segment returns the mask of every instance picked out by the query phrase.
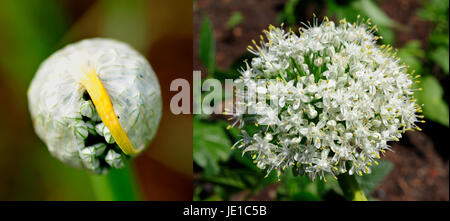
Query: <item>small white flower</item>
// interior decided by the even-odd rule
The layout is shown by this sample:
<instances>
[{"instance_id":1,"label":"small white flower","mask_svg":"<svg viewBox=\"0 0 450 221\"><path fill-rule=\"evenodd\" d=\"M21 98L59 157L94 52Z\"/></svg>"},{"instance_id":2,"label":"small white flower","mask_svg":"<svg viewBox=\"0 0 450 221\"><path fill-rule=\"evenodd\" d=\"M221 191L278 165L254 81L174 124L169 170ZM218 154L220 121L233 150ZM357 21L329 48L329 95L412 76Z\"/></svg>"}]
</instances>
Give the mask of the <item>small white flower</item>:
<instances>
[{"instance_id":1,"label":"small white flower","mask_svg":"<svg viewBox=\"0 0 450 221\"><path fill-rule=\"evenodd\" d=\"M319 57L314 61L314 65L318 67L322 66L323 62L323 59L320 57Z\"/></svg>"}]
</instances>

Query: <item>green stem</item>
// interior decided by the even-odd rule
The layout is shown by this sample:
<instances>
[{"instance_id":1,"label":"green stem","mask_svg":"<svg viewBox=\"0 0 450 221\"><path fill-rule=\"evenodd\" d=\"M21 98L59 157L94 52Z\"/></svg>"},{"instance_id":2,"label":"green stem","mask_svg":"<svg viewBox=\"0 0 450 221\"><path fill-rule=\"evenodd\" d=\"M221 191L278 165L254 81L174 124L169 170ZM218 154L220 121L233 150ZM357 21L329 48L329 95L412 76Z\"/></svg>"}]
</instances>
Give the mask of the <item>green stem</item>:
<instances>
[{"instance_id":1,"label":"green stem","mask_svg":"<svg viewBox=\"0 0 450 221\"><path fill-rule=\"evenodd\" d=\"M111 169L108 174L104 175L91 175L91 180L92 186L96 199L100 201L133 201L140 200L140 195L139 186L133 172L133 168L131 163L127 160L125 167L121 169Z\"/></svg>"},{"instance_id":2,"label":"green stem","mask_svg":"<svg viewBox=\"0 0 450 221\"><path fill-rule=\"evenodd\" d=\"M359 185L354 175L350 175L347 173L342 174L338 175L338 181L340 186L343 191L344 195L347 200L354 201L367 201L367 199Z\"/></svg>"}]
</instances>

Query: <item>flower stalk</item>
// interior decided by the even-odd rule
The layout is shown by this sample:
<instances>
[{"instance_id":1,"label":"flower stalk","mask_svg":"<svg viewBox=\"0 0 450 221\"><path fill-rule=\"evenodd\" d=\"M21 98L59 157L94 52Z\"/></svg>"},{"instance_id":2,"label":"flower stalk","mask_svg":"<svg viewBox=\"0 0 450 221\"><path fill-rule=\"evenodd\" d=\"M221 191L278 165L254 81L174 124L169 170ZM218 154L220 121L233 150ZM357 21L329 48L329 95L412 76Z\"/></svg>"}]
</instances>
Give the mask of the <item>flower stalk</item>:
<instances>
[{"instance_id":1,"label":"flower stalk","mask_svg":"<svg viewBox=\"0 0 450 221\"><path fill-rule=\"evenodd\" d=\"M110 170L109 174L101 175L91 175L91 182L94 193L96 200L101 201L130 201L143 200L139 197L141 196L138 182L135 175L133 171L133 167L130 161L127 161L125 167L120 169L116 169Z\"/></svg>"},{"instance_id":2,"label":"flower stalk","mask_svg":"<svg viewBox=\"0 0 450 221\"><path fill-rule=\"evenodd\" d=\"M350 175L347 173L343 173L337 176L338 180L338 182L344 194L344 196L347 200L352 201L367 201L367 199L364 193L360 187L360 186L355 178L355 175Z\"/></svg>"}]
</instances>

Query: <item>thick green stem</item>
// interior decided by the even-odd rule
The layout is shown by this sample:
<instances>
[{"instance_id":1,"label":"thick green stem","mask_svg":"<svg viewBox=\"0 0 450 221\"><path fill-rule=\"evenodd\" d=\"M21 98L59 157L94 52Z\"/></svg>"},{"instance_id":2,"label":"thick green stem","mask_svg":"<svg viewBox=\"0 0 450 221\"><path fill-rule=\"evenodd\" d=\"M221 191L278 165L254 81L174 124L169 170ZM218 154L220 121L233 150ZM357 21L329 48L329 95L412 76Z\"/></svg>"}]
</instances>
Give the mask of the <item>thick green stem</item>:
<instances>
[{"instance_id":1,"label":"thick green stem","mask_svg":"<svg viewBox=\"0 0 450 221\"><path fill-rule=\"evenodd\" d=\"M97 200L102 201L131 201L140 200L140 195L139 186L133 172L133 168L131 163L127 160L125 167L121 169L111 169L108 174L104 175L91 175L92 187Z\"/></svg>"},{"instance_id":2,"label":"thick green stem","mask_svg":"<svg viewBox=\"0 0 450 221\"><path fill-rule=\"evenodd\" d=\"M344 195L347 200L354 201L367 201L367 199L359 185L354 175L350 175L346 173L339 175L338 176L338 181L340 186L343 191Z\"/></svg>"}]
</instances>

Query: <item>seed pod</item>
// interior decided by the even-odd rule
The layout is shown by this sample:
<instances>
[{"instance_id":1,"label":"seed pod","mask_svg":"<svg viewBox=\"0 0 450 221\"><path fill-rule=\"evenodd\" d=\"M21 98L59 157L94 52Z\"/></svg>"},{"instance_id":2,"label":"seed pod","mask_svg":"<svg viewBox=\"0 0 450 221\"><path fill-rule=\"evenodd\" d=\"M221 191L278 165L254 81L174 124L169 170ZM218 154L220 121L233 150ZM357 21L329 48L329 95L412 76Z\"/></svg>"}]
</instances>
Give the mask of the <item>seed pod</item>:
<instances>
[{"instance_id":1,"label":"seed pod","mask_svg":"<svg viewBox=\"0 0 450 221\"><path fill-rule=\"evenodd\" d=\"M77 168L83 168L94 173L103 173L111 167L119 168L124 165L125 155L134 156L146 148L155 135L160 120L162 104L160 88L157 77L149 64L143 56L126 44L115 40L95 38L85 40L69 45L53 54L41 64L28 90L28 102L35 131L47 146L51 154L65 163Z\"/></svg>"}]
</instances>

